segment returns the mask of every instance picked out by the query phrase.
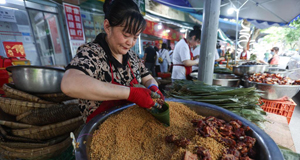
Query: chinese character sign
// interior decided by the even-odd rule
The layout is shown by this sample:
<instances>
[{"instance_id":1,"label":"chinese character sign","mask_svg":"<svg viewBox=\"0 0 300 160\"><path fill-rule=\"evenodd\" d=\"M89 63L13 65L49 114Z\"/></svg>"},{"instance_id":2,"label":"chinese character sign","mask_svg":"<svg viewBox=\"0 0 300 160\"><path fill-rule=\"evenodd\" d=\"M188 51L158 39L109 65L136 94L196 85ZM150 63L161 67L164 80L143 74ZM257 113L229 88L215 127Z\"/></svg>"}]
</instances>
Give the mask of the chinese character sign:
<instances>
[{"instance_id":1,"label":"chinese character sign","mask_svg":"<svg viewBox=\"0 0 300 160\"><path fill-rule=\"evenodd\" d=\"M26 57L24 49L23 44L22 42L3 42L3 45L5 49L7 57Z\"/></svg>"},{"instance_id":2,"label":"chinese character sign","mask_svg":"<svg viewBox=\"0 0 300 160\"><path fill-rule=\"evenodd\" d=\"M72 40L84 40L84 36L83 31L81 17L80 11L80 7L64 3L63 6L64 6L64 10L66 17L67 24L70 38Z\"/></svg>"}]
</instances>

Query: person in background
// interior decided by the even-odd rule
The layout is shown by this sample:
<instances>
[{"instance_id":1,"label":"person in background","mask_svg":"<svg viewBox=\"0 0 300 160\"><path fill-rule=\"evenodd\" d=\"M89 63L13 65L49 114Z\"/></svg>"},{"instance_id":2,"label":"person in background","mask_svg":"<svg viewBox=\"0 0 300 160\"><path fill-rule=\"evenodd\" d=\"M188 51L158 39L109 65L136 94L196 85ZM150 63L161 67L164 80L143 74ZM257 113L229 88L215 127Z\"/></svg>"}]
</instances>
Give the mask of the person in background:
<instances>
[{"instance_id":1,"label":"person in background","mask_svg":"<svg viewBox=\"0 0 300 160\"><path fill-rule=\"evenodd\" d=\"M192 71L192 66L197 65L199 61L197 60L193 60L193 54L190 49L190 45L192 47L196 45L197 40L202 40L200 39L201 35L201 31L199 26L194 26L194 28L188 35L187 39L184 38L179 41L176 45L173 52L173 66L172 77L171 75L172 80L189 79L193 79L189 76Z\"/></svg>"},{"instance_id":2,"label":"person in background","mask_svg":"<svg viewBox=\"0 0 300 160\"><path fill-rule=\"evenodd\" d=\"M161 73L165 73L168 72L168 66L171 61L170 62L169 52L167 48L167 47L166 43L162 43L161 49L159 51L159 57L160 69Z\"/></svg>"},{"instance_id":3,"label":"person in background","mask_svg":"<svg viewBox=\"0 0 300 160\"><path fill-rule=\"evenodd\" d=\"M248 58L248 56L246 48L243 48L243 51L240 55L240 59L243 60L247 60ZM250 55L249 54L249 56L250 56Z\"/></svg>"},{"instance_id":4,"label":"person in background","mask_svg":"<svg viewBox=\"0 0 300 160\"><path fill-rule=\"evenodd\" d=\"M270 52L269 54L268 49L264 54L264 61L267 62L268 62L270 57Z\"/></svg>"},{"instance_id":5,"label":"person in background","mask_svg":"<svg viewBox=\"0 0 300 160\"><path fill-rule=\"evenodd\" d=\"M196 45L192 47L191 48L191 52L192 52L194 57L193 58L194 60L198 60L199 62L200 54L200 46L201 42L200 39L197 39L196 41ZM194 65L193 67L192 65L192 72L198 72L198 65Z\"/></svg>"},{"instance_id":6,"label":"person in background","mask_svg":"<svg viewBox=\"0 0 300 160\"><path fill-rule=\"evenodd\" d=\"M155 68L155 64L157 56L156 53L155 49L150 45L150 43L149 41L146 45L146 47L143 59L145 63L145 67L150 71L151 71L153 77L156 77Z\"/></svg>"},{"instance_id":7,"label":"person in background","mask_svg":"<svg viewBox=\"0 0 300 160\"><path fill-rule=\"evenodd\" d=\"M217 51L219 55L219 57L223 57L222 53L221 46L218 42L216 46L217 50Z\"/></svg>"},{"instance_id":8,"label":"person in background","mask_svg":"<svg viewBox=\"0 0 300 160\"><path fill-rule=\"evenodd\" d=\"M273 57L271 58L269 64L271 65L275 65L275 66L279 64L279 54L278 56L279 48L277 47L273 47L271 51L274 53Z\"/></svg>"},{"instance_id":9,"label":"person in background","mask_svg":"<svg viewBox=\"0 0 300 160\"><path fill-rule=\"evenodd\" d=\"M130 103L134 103L143 108L150 108L154 106L155 102L151 97L151 91L156 92L161 96L160 101L156 101L162 105L164 97L158 88L156 80L152 77L134 51L130 50L135 44L138 37L146 27L146 22L137 5L133 0L113 0L115 1L106 0L103 6L103 10L105 14L105 18L103 26L105 33L98 34L94 41L82 45L78 48L76 56L72 59L70 63L66 68L61 84L61 89L66 95L79 99L79 107L83 118L86 123L99 114L115 106L121 106ZM133 86L137 84L143 84L146 88Z\"/></svg>"},{"instance_id":10,"label":"person in background","mask_svg":"<svg viewBox=\"0 0 300 160\"><path fill-rule=\"evenodd\" d=\"M160 63L158 61L159 54L159 50L155 45L154 48L156 52L156 58L157 56L155 63L155 71L157 77L158 75L158 73L161 72L160 69Z\"/></svg>"},{"instance_id":11,"label":"person in background","mask_svg":"<svg viewBox=\"0 0 300 160\"><path fill-rule=\"evenodd\" d=\"M170 60L169 67L169 72L172 72L173 64L173 58L172 60L173 55L173 51L169 45L168 47Z\"/></svg>"}]
</instances>

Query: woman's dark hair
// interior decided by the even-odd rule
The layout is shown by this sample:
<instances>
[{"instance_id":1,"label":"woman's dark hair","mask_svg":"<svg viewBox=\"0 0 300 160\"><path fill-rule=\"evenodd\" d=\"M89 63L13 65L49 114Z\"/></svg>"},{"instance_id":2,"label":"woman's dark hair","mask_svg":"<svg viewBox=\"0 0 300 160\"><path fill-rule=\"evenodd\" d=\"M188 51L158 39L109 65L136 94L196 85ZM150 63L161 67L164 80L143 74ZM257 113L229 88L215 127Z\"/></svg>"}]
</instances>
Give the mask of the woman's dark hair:
<instances>
[{"instance_id":1,"label":"woman's dark hair","mask_svg":"<svg viewBox=\"0 0 300 160\"><path fill-rule=\"evenodd\" d=\"M146 22L139 10L138 5L137 7L136 3L131 0L105 0L105 2L103 5L103 10L105 14L105 18L109 21L110 26L114 27L115 26L120 26L120 25L124 26L124 32L129 33L135 35L139 32L141 32L145 29L146 25Z\"/></svg>"},{"instance_id":2,"label":"woman's dark hair","mask_svg":"<svg viewBox=\"0 0 300 160\"><path fill-rule=\"evenodd\" d=\"M169 47L168 45L168 50L172 50L170 45Z\"/></svg>"},{"instance_id":3,"label":"woman's dark hair","mask_svg":"<svg viewBox=\"0 0 300 160\"><path fill-rule=\"evenodd\" d=\"M164 50L162 49L167 49L167 44L166 43L162 43L161 49Z\"/></svg>"},{"instance_id":4,"label":"woman's dark hair","mask_svg":"<svg viewBox=\"0 0 300 160\"><path fill-rule=\"evenodd\" d=\"M189 38L193 38L191 37L195 36L195 40L201 40L201 31L200 26L194 26L192 31L190 31L189 36L188 34Z\"/></svg>"},{"instance_id":5,"label":"woman's dark hair","mask_svg":"<svg viewBox=\"0 0 300 160\"><path fill-rule=\"evenodd\" d=\"M278 47L273 47L273 50L277 51L275 52L279 51L279 48Z\"/></svg>"}]
</instances>

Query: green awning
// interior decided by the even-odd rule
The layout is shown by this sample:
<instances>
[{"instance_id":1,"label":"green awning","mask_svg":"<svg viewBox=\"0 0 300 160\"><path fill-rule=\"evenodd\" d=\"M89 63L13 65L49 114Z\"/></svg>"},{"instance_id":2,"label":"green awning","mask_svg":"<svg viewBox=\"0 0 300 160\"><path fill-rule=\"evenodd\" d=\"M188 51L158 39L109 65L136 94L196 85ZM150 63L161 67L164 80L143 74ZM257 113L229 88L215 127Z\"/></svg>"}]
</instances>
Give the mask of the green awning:
<instances>
[{"instance_id":1,"label":"green awning","mask_svg":"<svg viewBox=\"0 0 300 160\"><path fill-rule=\"evenodd\" d=\"M224 32L220 29L218 29L218 35L217 39L223 41L224 41L231 44L232 46L234 44L233 41L228 38Z\"/></svg>"}]
</instances>

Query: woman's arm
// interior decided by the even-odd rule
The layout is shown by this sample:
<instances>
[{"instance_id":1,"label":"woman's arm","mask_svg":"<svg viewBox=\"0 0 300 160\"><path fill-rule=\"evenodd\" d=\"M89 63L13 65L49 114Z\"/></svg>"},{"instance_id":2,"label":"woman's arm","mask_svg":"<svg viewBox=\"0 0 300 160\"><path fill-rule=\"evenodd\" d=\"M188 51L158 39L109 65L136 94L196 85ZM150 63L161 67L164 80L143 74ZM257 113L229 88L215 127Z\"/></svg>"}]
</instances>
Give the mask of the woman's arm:
<instances>
[{"instance_id":1,"label":"woman's arm","mask_svg":"<svg viewBox=\"0 0 300 160\"><path fill-rule=\"evenodd\" d=\"M152 84L156 84L154 85L158 86L158 84L156 80L150 75L150 74L142 78L142 84L146 87L147 87Z\"/></svg>"},{"instance_id":2,"label":"woman's arm","mask_svg":"<svg viewBox=\"0 0 300 160\"><path fill-rule=\"evenodd\" d=\"M72 97L83 99L94 100L98 101L111 100L121 100L126 99L129 97L130 89L129 87L121 86L122 85L117 85L105 82L102 82L87 75L81 71L74 69L70 69L65 72L61 84L61 88L63 92L64 93L69 96Z\"/></svg>"},{"instance_id":3,"label":"woman's arm","mask_svg":"<svg viewBox=\"0 0 300 160\"><path fill-rule=\"evenodd\" d=\"M191 66L198 65L199 61L199 59L195 59L197 60L184 60L183 62L184 66Z\"/></svg>"}]
</instances>

